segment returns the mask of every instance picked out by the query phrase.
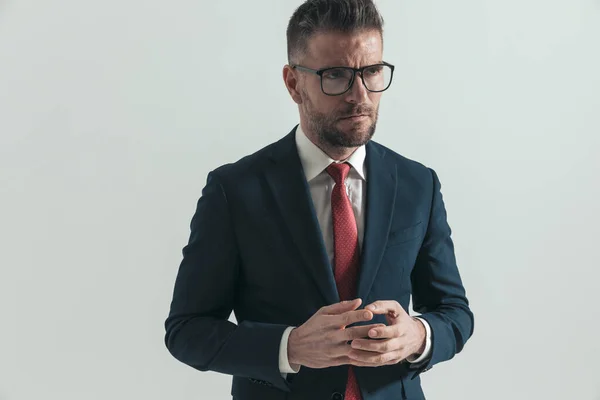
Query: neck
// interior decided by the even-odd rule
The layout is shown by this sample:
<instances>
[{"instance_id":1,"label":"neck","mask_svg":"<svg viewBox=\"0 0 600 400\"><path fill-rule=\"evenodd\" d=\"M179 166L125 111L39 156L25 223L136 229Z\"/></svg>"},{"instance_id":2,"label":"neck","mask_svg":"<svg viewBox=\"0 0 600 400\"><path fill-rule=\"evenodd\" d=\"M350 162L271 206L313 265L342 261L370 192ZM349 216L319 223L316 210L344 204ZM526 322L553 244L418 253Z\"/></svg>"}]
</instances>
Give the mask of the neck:
<instances>
[{"instance_id":1,"label":"neck","mask_svg":"<svg viewBox=\"0 0 600 400\"><path fill-rule=\"evenodd\" d=\"M331 158L336 161L343 161L347 159L355 152L358 147L344 148L334 147L325 145L321 143L315 143L321 150Z\"/></svg>"}]
</instances>

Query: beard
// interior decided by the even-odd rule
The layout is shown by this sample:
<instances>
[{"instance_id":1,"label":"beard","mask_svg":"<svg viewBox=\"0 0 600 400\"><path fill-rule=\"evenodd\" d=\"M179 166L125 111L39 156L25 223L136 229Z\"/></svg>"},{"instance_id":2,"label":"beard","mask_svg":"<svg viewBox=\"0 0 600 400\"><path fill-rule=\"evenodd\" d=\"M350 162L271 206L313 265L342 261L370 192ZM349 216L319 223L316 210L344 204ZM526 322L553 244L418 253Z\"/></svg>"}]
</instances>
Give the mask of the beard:
<instances>
[{"instance_id":1,"label":"beard","mask_svg":"<svg viewBox=\"0 0 600 400\"><path fill-rule=\"evenodd\" d=\"M338 148L354 148L364 145L370 141L374 134L378 117L378 107L374 108L367 105L349 105L346 107L327 114L318 111L305 92L304 101L306 105L305 110L307 116L308 128L317 135L322 144ZM368 115L368 120L360 121L354 123L349 120L343 120L342 118L358 114ZM338 128L338 122L347 126L344 130Z\"/></svg>"}]
</instances>

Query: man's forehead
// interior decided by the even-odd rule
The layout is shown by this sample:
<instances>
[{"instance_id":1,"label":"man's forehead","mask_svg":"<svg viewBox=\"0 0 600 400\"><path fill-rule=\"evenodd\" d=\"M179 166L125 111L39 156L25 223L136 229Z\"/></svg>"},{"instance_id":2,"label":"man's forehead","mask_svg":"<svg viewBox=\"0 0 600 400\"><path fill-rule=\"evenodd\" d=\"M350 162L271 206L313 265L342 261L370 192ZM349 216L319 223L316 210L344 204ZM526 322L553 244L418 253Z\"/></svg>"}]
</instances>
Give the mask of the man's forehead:
<instances>
[{"instance_id":1,"label":"man's forehead","mask_svg":"<svg viewBox=\"0 0 600 400\"><path fill-rule=\"evenodd\" d=\"M309 41L309 56L320 63L340 65L363 63L376 63L381 61L382 55L382 41L380 33L374 30L351 33L329 32L315 34Z\"/></svg>"}]
</instances>

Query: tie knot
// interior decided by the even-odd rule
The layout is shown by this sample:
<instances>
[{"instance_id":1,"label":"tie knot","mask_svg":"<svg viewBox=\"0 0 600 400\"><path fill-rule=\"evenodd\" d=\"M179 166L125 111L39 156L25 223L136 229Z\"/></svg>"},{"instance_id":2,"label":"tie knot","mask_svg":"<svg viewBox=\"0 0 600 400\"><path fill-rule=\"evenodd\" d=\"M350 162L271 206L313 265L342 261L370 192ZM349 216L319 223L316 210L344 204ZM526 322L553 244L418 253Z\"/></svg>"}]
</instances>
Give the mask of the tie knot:
<instances>
[{"instance_id":1,"label":"tie knot","mask_svg":"<svg viewBox=\"0 0 600 400\"><path fill-rule=\"evenodd\" d=\"M343 184L348 174L351 166L347 163L332 163L326 169L329 174L334 180L336 184Z\"/></svg>"}]
</instances>

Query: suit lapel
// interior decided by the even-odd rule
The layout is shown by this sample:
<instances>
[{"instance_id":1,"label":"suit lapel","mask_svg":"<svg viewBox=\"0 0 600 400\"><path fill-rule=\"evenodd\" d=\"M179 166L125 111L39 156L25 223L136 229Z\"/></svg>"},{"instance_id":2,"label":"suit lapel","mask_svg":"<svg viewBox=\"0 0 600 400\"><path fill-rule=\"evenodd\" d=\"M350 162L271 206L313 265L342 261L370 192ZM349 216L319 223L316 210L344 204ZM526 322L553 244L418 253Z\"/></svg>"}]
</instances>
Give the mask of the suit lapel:
<instances>
[{"instance_id":1,"label":"suit lapel","mask_svg":"<svg viewBox=\"0 0 600 400\"><path fill-rule=\"evenodd\" d=\"M302 258L302 263L312 277L327 304L340 302L332 267L327 255L322 235L295 142L295 129L273 146L269 156L273 164L265 170L265 176L274 198L277 207ZM396 203L403 200L396 198L398 180L396 163L385 163L385 150L369 142L366 147L367 183L367 197L365 211L365 234L361 256L360 271L357 296L366 301L378 271L384 252Z\"/></svg>"},{"instance_id":2,"label":"suit lapel","mask_svg":"<svg viewBox=\"0 0 600 400\"><path fill-rule=\"evenodd\" d=\"M365 234L361 256L360 276L358 287L358 296L365 302L377 274L386 245L396 201L397 183L397 172L395 163L385 163L385 150L369 142L366 147L367 181L367 194L365 222Z\"/></svg>"},{"instance_id":3,"label":"suit lapel","mask_svg":"<svg viewBox=\"0 0 600 400\"><path fill-rule=\"evenodd\" d=\"M266 179L272 191L277 208L281 214L298 249L304 264L327 304L340 302L332 269L327 255L322 235L313 204L296 146L295 129L275 145L270 155L273 164L265 171Z\"/></svg>"}]
</instances>

